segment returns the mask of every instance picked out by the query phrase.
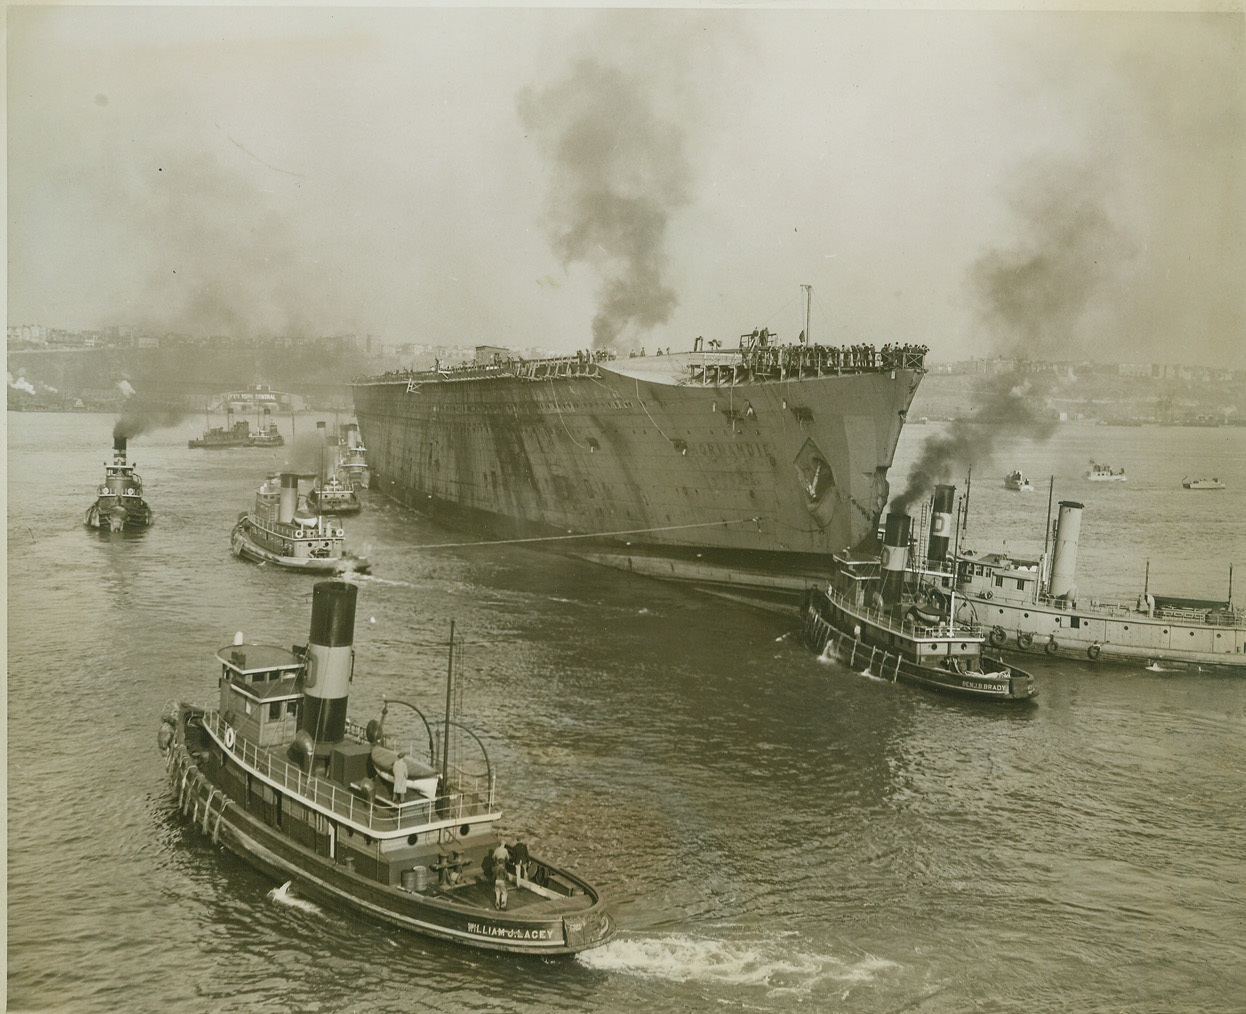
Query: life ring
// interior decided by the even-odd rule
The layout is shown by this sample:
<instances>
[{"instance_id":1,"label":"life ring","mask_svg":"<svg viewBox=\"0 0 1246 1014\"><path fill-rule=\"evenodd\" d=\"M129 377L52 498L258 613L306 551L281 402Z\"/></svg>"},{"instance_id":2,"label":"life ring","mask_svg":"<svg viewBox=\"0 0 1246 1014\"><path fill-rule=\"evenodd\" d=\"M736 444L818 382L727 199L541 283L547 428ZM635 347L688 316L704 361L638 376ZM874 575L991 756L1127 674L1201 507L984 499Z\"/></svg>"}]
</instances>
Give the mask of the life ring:
<instances>
[{"instance_id":1,"label":"life ring","mask_svg":"<svg viewBox=\"0 0 1246 1014\"><path fill-rule=\"evenodd\" d=\"M135 495L135 487L129 487L125 490L127 495Z\"/></svg>"},{"instance_id":2,"label":"life ring","mask_svg":"<svg viewBox=\"0 0 1246 1014\"><path fill-rule=\"evenodd\" d=\"M301 529L294 532L294 537L300 539L304 538L306 533Z\"/></svg>"},{"instance_id":3,"label":"life ring","mask_svg":"<svg viewBox=\"0 0 1246 1014\"><path fill-rule=\"evenodd\" d=\"M1051 637L1044 647L1044 651L1049 655L1055 655L1057 652L1059 647L1057 642L1054 637Z\"/></svg>"},{"instance_id":4,"label":"life ring","mask_svg":"<svg viewBox=\"0 0 1246 1014\"><path fill-rule=\"evenodd\" d=\"M1018 635L1017 642L1020 647L1024 649L1028 649L1032 646L1034 638L1032 633L1025 632Z\"/></svg>"},{"instance_id":5,"label":"life ring","mask_svg":"<svg viewBox=\"0 0 1246 1014\"><path fill-rule=\"evenodd\" d=\"M233 749L236 741L236 733L232 726L226 726L224 734L224 741L227 748L231 750Z\"/></svg>"},{"instance_id":6,"label":"life ring","mask_svg":"<svg viewBox=\"0 0 1246 1014\"><path fill-rule=\"evenodd\" d=\"M996 647L1001 647L1007 642L1007 635L1004 629L999 626L994 626L991 631L989 637L990 643Z\"/></svg>"},{"instance_id":7,"label":"life ring","mask_svg":"<svg viewBox=\"0 0 1246 1014\"><path fill-rule=\"evenodd\" d=\"M990 601L993 597L993 592L989 590L984 593L983 598Z\"/></svg>"},{"instance_id":8,"label":"life ring","mask_svg":"<svg viewBox=\"0 0 1246 1014\"><path fill-rule=\"evenodd\" d=\"M1092 660L1097 660L1101 654L1101 644L1095 643L1088 647L1087 652L1088 658Z\"/></svg>"}]
</instances>

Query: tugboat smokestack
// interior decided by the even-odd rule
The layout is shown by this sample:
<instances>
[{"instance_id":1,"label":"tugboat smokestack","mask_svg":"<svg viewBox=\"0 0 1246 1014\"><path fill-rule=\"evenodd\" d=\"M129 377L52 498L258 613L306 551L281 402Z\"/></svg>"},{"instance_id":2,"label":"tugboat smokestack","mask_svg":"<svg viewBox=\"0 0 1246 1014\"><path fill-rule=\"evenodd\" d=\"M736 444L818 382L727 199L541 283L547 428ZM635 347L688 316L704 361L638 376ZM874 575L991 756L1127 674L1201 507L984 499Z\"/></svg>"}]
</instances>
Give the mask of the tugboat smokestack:
<instances>
[{"instance_id":1,"label":"tugboat smokestack","mask_svg":"<svg viewBox=\"0 0 1246 1014\"><path fill-rule=\"evenodd\" d=\"M123 436L114 436L114 465L125 465L127 453L127 438Z\"/></svg>"},{"instance_id":2,"label":"tugboat smokestack","mask_svg":"<svg viewBox=\"0 0 1246 1014\"><path fill-rule=\"evenodd\" d=\"M1055 531L1049 594L1053 597L1076 598L1074 579L1083 503L1069 501L1060 501Z\"/></svg>"},{"instance_id":3,"label":"tugboat smokestack","mask_svg":"<svg viewBox=\"0 0 1246 1014\"><path fill-rule=\"evenodd\" d=\"M345 734L349 689L353 671L353 636L358 586L342 581L317 582L314 588L306 674L304 678L304 700L299 722L299 731L307 731L318 745L339 743Z\"/></svg>"},{"instance_id":4,"label":"tugboat smokestack","mask_svg":"<svg viewBox=\"0 0 1246 1014\"><path fill-rule=\"evenodd\" d=\"M278 520L283 523L289 523L293 521L297 505L298 485L298 477L297 473L282 472L280 478L281 484L279 504L279 515Z\"/></svg>"},{"instance_id":5,"label":"tugboat smokestack","mask_svg":"<svg viewBox=\"0 0 1246 1014\"><path fill-rule=\"evenodd\" d=\"M894 605L900 601L904 573L907 563L911 518L906 514L893 513L888 515L884 535L881 559L882 575L881 595L885 604Z\"/></svg>"},{"instance_id":6,"label":"tugboat smokestack","mask_svg":"<svg viewBox=\"0 0 1246 1014\"><path fill-rule=\"evenodd\" d=\"M359 445L358 425L355 423L349 423L344 425L347 446L352 450L356 449Z\"/></svg>"},{"instance_id":7,"label":"tugboat smokestack","mask_svg":"<svg viewBox=\"0 0 1246 1014\"><path fill-rule=\"evenodd\" d=\"M955 502L955 486L942 484L936 486L932 501L931 533L929 538L927 556L930 566L942 564L946 559L952 532L952 514Z\"/></svg>"}]
</instances>

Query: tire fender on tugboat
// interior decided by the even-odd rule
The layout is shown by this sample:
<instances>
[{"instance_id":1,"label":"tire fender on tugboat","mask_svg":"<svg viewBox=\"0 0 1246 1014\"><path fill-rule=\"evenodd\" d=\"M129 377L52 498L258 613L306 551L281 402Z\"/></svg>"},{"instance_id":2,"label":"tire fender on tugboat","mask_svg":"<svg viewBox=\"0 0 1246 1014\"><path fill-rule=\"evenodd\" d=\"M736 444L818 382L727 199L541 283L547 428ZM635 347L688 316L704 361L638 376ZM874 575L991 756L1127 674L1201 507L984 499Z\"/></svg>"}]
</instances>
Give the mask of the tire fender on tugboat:
<instances>
[{"instance_id":1,"label":"tire fender on tugboat","mask_svg":"<svg viewBox=\"0 0 1246 1014\"><path fill-rule=\"evenodd\" d=\"M996 647L1002 647L1007 641L1007 632L1000 626L996 625L992 629L989 636L989 640L992 645Z\"/></svg>"},{"instance_id":2,"label":"tire fender on tugboat","mask_svg":"<svg viewBox=\"0 0 1246 1014\"><path fill-rule=\"evenodd\" d=\"M1088 647L1087 652L1088 658L1093 661L1098 659L1101 654L1101 645L1098 643L1094 643Z\"/></svg>"},{"instance_id":3,"label":"tire fender on tugboat","mask_svg":"<svg viewBox=\"0 0 1246 1014\"><path fill-rule=\"evenodd\" d=\"M1018 633L1017 642L1022 649L1028 649L1032 647L1034 638L1032 634L1028 632Z\"/></svg>"},{"instance_id":4,"label":"tire fender on tugboat","mask_svg":"<svg viewBox=\"0 0 1246 1014\"><path fill-rule=\"evenodd\" d=\"M1049 655L1055 655L1059 649L1058 643L1053 635L1049 640L1044 647L1044 651Z\"/></svg>"}]
</instances>

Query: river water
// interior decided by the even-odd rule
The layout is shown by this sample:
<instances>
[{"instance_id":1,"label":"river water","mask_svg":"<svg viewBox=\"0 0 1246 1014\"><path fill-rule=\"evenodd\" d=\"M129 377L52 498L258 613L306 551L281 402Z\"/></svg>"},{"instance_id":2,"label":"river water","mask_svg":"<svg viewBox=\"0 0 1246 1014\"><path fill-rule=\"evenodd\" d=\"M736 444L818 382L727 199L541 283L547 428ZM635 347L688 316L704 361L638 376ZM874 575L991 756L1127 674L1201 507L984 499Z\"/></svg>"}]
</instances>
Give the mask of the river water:
<instances>
[{"instance_id":1,"label":"river water","mask_svg":"<svg viewBox=\"0 0 1246 1014\"><path fill-rule=\"evenodd\" d=\"M182 822L171 800L155 737L169 699L209 700L215 690L214 652L241 629L249 639L287 645L307 638L313 579L237 561L228 552L229 527L281 450L188 451L201 421L137 437L129 445L158 520L145 534L105 536L80 526L111 451L111 416L8 414L8 1005L18 1011L516 1011L1240 1011L1246 993L1246 742L1246 679L1030 661L1042 694L1032 707L969 704L861 675L810 654L789 619L518 546L439 547L459 537L372 493L363 515L346 523L350 543L373 556L374 576L360 579L353 712L367 714L387 692L438 712L450 620L464 639L465 709L498 771L507 833L596 882L612 902L620 933L608 946L569 959L544 961L466 951L312 905L270 883ZM1084 593L1137 595L1149 560L1152 591L1224 597L1230 561L1246 584L1246 430L1066 426L1044 444L1017 443L974 474L966 546L1042 549L1049 475L1057 498L1085 502L1078 582ZM897 487L933 424L906 429L892 480ZM1129 470L1129 483L1092 484L1080 478L1089 457ZM1181 491L1183 475L1219 474L1231 487L1220 494ZM1039 493L1008 494L1000 480L1014 466L1032 475Z\"/></svg>"}]
</instances>

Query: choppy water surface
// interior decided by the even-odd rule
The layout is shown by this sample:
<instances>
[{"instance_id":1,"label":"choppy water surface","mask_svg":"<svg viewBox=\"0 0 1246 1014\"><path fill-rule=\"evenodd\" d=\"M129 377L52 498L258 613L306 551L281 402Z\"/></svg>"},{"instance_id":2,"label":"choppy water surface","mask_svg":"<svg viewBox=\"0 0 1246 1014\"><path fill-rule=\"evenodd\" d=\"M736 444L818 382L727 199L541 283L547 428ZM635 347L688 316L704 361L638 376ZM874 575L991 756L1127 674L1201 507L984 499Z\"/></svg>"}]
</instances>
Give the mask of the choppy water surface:
<instances>
[{"instance_id":1,"label":"choppy water surface","mask_svg":"<svg viewBox=\"0 0 1246 1014\"><path fill-rule=\"evenodd\" d=\"M346 521L350 541L373 556L375 577L360 579L354 712L377 708L383 691L439 709L449 620L467 640L465 706L499 770L508 831L595 880L612 901L621 932L610 945L568 960L540 961L461 950L317 907L261 877L182 823L169 797L155 735L166 700L210 698L216 685L212 653L241 629L249 639L289 645L307 637L312 579L239 562L228 554L228 528L282 451L188 451L195 423L131 441L158 523L142 535L102 536L79 526L111 449L111 417L9 414L9 645L9 1009L127 1011L691 1010L1008 1011L1239 1010L1244 996L1246 679L1032 662L1042 694L1033 708L959 703L815 659L793 635L795 621L514 546L424 550L457 537L373 494L361 518ZM1041 550L1051 474L1057 497L1086 503L1078 580L1083 592L1137 594L1150 559L1152 591L1223 595L1232 559L1246 582L1246 430L1068 428L974 479L967 545ZM1092 485L1079 478L1089 457L1129 469L1128 484ZM892 482L897 486L931 425L907 430ZM1230 482L1223 494L1181 491L1181 476L1208 473ZM1041 490L1024 497L1001 489L1006 468L1023 467Z\"/></svg>"}]
</instances>

